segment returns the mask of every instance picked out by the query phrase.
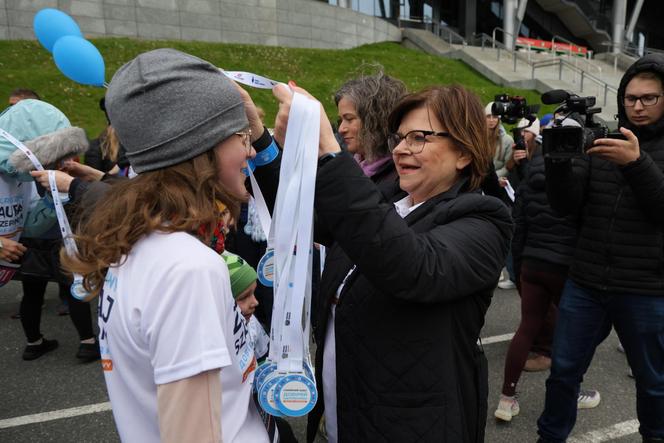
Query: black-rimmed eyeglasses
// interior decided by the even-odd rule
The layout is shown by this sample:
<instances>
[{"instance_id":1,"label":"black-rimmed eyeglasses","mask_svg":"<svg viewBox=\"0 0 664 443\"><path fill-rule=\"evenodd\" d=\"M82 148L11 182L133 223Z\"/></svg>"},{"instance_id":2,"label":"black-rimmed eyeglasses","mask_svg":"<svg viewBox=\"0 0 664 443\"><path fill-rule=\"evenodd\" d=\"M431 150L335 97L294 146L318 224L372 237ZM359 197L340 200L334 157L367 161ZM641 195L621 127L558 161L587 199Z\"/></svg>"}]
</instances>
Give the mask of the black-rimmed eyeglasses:
<instances>
[{"instance_id":1,"label":"black-rimmed eyeglasses","mask_svg":"<svg viewBox=\"0 0 664 443\"><path fill-rule=\"evenodd\" d=\"M451 133L443 131L438 132L427 130L412 130L402 136L401 134L395 133L389 135L387 141L389 151L393 152L396 147L404 140L406 141L406 146L412 154L418 154L422 152L427 141L427 137L437 136L440 137L449 137Z\"/></svg>"},{"instance_id":2,"label":"black-rimmed eyeglasses","mask_svg":"<svg viewBox=\"0 0 664 443\"><path fill-rule=\"evenodd\" d=\"M642 106L647 107L657 105L659 97L663 96L664 94L648 94L641 96L636 96L628 95L623 98L623 105L626 107L631 107L635 106L637 101L641 102Z\"/></svg>"}]
</instances>

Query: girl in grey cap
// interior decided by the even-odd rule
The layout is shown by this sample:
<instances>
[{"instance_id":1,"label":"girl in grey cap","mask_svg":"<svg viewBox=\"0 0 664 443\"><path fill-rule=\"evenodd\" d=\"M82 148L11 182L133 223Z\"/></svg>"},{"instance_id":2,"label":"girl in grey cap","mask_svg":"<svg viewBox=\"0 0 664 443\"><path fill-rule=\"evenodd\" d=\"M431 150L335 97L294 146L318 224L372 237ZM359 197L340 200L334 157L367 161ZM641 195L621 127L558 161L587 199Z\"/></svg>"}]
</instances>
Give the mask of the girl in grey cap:
<instances>
[{"instance_id":1,"label":"girl in grey cap","mask_svg":"<svg viewBox=\"0 0 664 443\"><path fill-rule=\"evenodd\" d=\"M228 228L237 215L239 203L246 198L244 167L255 154L252 144L250 126L260 135L262 128L255 115L255 106L217 68L202 60L169 48L143 53L119 69L109 85L106 100L108 115L138 177L115 185L80 228L77 237L79 252L75 257L63 257L68 270L81 274L92 296L99 296L99 321L102 364L117 427L122 441L156 442L161 441L267 441L267 434L251 397L255 361L244 357L254 354L246 339L246 324L232 297L227 267L219 257Z\"/></svg>"}]
</instances>

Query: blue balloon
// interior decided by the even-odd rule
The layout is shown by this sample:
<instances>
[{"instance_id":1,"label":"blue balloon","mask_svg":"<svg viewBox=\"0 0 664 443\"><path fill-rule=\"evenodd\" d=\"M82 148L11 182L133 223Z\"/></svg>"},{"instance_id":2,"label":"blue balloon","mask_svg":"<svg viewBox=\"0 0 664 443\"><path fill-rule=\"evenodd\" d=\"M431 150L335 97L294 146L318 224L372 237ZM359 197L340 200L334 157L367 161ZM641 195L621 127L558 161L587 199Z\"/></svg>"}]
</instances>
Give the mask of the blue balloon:
<instances>
[{"instance_id":1,"label":"blue balloon","mask_svg":"<svg viewBox=\"0 0 664 443\"><path fill-rule=\"evenodd\" d=\"M96 47L88 41L80 37L72 36L66 36L59 39L55 44L53 48L53 55L56 65L63 74L72 80L81 84L101 87L104 86L105 70L105 64L102 56Z\"/></svg>"},{"instance_id":2,"label":"blue balloon","mask_svg":"<svg viewBox=\"0 0 664 443\"><path fill-rule=\"evenodd\" d=\"M33 23L34 31L39 41L49 52L53 52L53 48L57 40L62 37L70 35L72 36L83 37L79 27L75 21L67 14L59 10L50 8L40 10L35 16Z\"/></svg>"}]
</instances>

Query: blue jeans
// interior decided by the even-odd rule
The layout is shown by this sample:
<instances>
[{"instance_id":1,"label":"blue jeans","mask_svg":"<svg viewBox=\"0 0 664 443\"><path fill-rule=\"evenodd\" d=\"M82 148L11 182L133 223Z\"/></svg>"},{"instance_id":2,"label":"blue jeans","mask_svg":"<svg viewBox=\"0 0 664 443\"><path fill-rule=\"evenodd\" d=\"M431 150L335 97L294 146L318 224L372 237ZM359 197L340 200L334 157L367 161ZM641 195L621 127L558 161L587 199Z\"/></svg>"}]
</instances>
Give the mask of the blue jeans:
<instances>
[{"instance_id":1,"label":"blue jeans","mask_svg":"<svg viewBox=\"0 0 664 443\"><path fill-rule=\"evenodd\" d=\"M637 414L640 424L639 432L645 437L664 438L664 297L647 296L622 293L609 293L582 287L568 279L562 294L553 344L551 373L546 383L545 409L538 421L538 433L543 439L553 442L564 442L573 428L576 420L578 394L580 385L593 357L596 348L608 335L613 325L624 348L636 381L637 399Z\"/></svg>"}]
</instances>

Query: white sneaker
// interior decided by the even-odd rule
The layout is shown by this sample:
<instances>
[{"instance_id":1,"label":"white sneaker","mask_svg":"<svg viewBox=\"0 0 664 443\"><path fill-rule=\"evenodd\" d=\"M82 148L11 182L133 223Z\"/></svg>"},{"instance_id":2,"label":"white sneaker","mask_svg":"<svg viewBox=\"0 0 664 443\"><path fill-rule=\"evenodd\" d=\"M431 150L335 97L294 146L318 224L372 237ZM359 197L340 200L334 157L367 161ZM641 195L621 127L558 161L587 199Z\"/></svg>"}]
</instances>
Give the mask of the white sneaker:
<instances>
[{"instance_id":1,"label":"white sneaker","mask_svg":"<svg viewBox=\"0 0 664 443\"><path fill-rule=\"evenodd\" d=\"M579 393L577 401L577 409L589 409L597 407L599 405L601 398L600 393L596 390L585 390L581 389Z\"/></svg>"},{"instance_id":2,"label":"white sneaker","mask_svg":"<svg viewBox=\"0 0 664 443\"><path fill-rule=\"evenodd\" d=\"M515 283L508 279L505 280L500 282L497 284L498 288L506 290L516 288L516 287Z\"/></svg>"},{"instance_id":3,"label":"white sneaker","mask_svg":"<svg viewBox=\"0 0 664 443\"><path fill-rule=\"evenodd\" d=\"M520 411L520 408L516 397L510 397L503 395L501 395L499 403L494 415L498 419L506 422L510 422L514 416L518 415Z\"/></svg>"}]
</instances>

